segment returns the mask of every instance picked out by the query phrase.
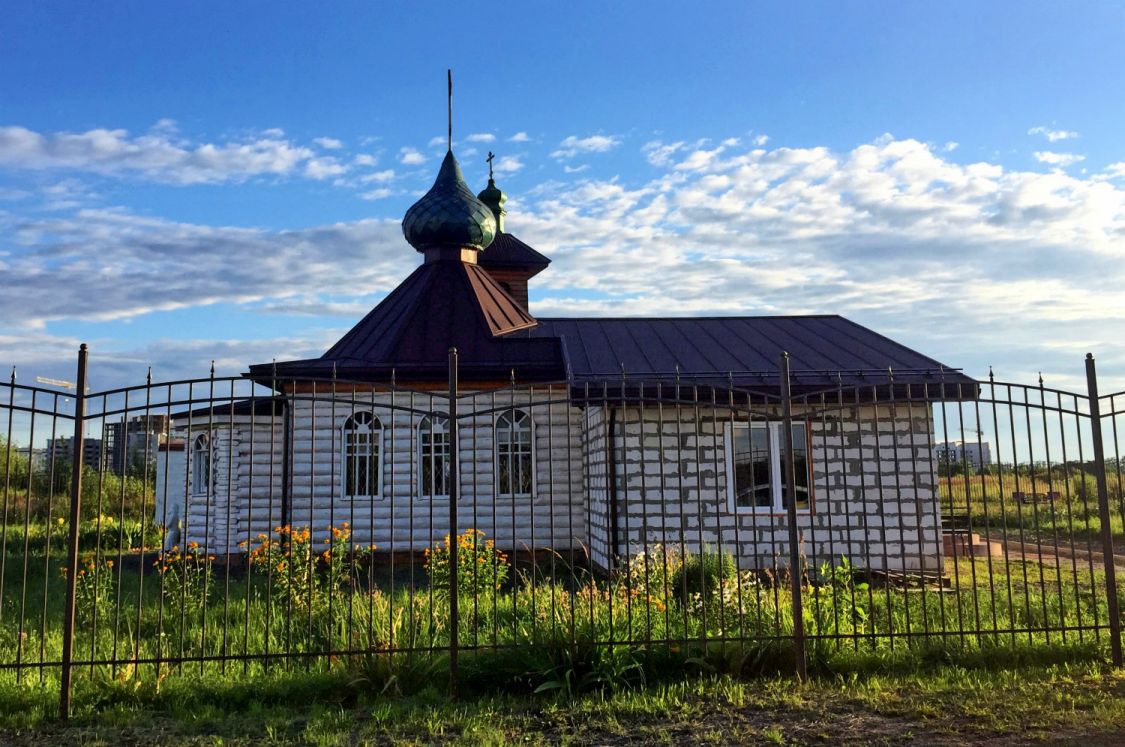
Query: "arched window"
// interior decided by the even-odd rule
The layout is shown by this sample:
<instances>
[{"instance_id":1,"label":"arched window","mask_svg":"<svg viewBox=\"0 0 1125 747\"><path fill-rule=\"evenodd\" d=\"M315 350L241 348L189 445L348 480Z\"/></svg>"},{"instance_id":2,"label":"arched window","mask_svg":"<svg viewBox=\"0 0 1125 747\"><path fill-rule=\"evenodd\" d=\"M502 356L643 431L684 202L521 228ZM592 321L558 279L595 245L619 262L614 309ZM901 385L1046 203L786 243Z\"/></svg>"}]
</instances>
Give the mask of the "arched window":
<instances>
[{"instance_id":1,"label":"arched window","mask_svg":"<svg viewBox=\"0 0 1125 747\"><path fill-rule=\"evenodd\" d=\"M424 417L419 425L420 481L422 496L427 498L446 497L449 493L450 447L448 419L438 414Z\"/></svg>"},{"instance_id":2,"label":"arched window","mask_svg":"<svg viewBox=\"0 0 1125 747\"><path fill-rule=\"evenodd\" d=\"M212 452L210 435L206 432L197 436L192 443L192 452L191 491L193 495L202 496L210 495L212 483Z\"/></svg>"},{"instance_id":3,"label":"arched window","mask_svg":"<svg viewBox=\"0 0 1125 747\"><path fill-rule=\"evenodd\" d=\"M343 452L344 456L343 493L345 498L362 498L375 497L380 494L380 456L382 433L381 423L375 415L365 410L355 413L345 421L343 428Z\"/></svg>"},{"instance_id":4,"label":"arched window","mask_svg":"<svg viewBox=\"0 0 1125 747\"><path fill-rule=\"evenodd\" d=\"M496 420L495 438L496 442L495 449L497 464L498 495L507 497L530 496L533 490L534 461L531 419L527 413L521 410L513 410L501 414Z\"/></svg>"}]
</instances>

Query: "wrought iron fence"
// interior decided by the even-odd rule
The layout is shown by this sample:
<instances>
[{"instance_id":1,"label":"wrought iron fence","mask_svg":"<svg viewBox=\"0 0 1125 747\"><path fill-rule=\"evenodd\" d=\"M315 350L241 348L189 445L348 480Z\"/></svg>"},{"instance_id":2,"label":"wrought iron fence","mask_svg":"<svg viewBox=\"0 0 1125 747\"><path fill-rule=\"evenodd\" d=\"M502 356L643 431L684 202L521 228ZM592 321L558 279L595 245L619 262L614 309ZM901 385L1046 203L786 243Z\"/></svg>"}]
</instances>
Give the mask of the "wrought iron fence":
<instances>
[{"instance_id":1,"label":"wrought iron fence","mask_svg":"<svg viewBox=\"0 0 1125 747\"><path fill-rule=\"evenodd\" d=\"M376 382L215 377L87 392L84 347L73 394L10 382L0 387L3 510L0 549L0 677L59 678L62 714L68 713L72 677L102 668L140 678L188 670L221 675L325 665L355 657L415 656L448 668L452 689L458 681L459 654L529 647L777 646L790 650L799 676L811 658L840 650L887 651L937 642L968 647L1087 644L1122 664L1117 581L1125 512L1119 432L1125 434L1125 392L1099 396L1093 358L1087 360L1088 393L944 375L940 372L870 371L862 379L791 373L786 357L754 387L725 375L610 376L577 381L461 387L453 350L447 383L428 389Z\"/></svg>"}]
</instances>

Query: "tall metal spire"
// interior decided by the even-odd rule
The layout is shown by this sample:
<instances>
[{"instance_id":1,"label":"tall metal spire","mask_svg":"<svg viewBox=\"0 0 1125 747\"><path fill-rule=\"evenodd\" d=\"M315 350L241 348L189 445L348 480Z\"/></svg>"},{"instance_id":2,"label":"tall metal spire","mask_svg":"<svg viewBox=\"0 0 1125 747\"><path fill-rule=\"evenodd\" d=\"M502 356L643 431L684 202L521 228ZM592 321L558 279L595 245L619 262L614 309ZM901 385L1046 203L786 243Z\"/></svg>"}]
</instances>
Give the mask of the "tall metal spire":
<instances>
[{"instance_id":1,"label":"tall metal spire","mask_svg":"<svg viewBox=\"0 0 1125 747\"><path fill-rule=\"evenodd\" d=\"M429 262L431 255L430 250L465 249L483 250L492 242L496 232L496 218L493 211L479 200L466 185L459 165L452 152L452 71L447 69L448 103L448 149L432 188L409 208L404 217L402 226L405 238L416 249L426 255ZM439 252L433 254L434 258L445 255Z\"/></svg>"}]
</instances>

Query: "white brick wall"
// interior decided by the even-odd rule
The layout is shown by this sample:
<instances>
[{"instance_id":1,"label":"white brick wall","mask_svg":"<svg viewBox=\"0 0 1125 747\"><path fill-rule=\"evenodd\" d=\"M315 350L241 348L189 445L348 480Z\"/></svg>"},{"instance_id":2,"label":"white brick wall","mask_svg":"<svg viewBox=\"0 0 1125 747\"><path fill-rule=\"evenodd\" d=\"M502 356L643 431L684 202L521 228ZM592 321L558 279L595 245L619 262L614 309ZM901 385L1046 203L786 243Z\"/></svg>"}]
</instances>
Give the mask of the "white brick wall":
<instances>
[{"instance_id":1,"label":"white brick wall","mask_svg":"<svg viewBox=\"0 0 1125 747\"><path fill-rule=\"evenodd\" d=\"M546 392L479 396L461 399L461 411L477 413L460 423L461 479L458 532L476 526L505 549L588 550L594 565L612 567L614 557L658 543L693 552L707 548L732 552L747 569L787 566L789 554L786 516L732 511L728 498L727 429L732 420L729 409L689 406L617 407L615 432L618 547L613 546L607 451L609 416L606 406L573 407L560 400L548 406ZM802 555L810 565L845 556L860 567L938 571L941 561L940 522L934 490L930 409L918 402L913 408L865 405L810 416L815 511L798 517ZM365 394L353 408L371 410L382 420L382 495L354 500L342 497L341 425L353 411L352 397L301 397L294 403L291 472L292 525L311 527L323 537L329 525L349 522L359 544L375 543L382 550L419 550L440 541L449 531L447 498L419 498L417 426L426 411L446 409L444 399L418 395ZM281 520L284 426L259 416L252 434L249 421L215 429L216 490L207 500L187 499L186 535L216 551L237 552L239 542L271 531ZM493 443L495 415L512 404L532 414L536 477L534 497L497 497Z\"/></svg>"}]
</instances>

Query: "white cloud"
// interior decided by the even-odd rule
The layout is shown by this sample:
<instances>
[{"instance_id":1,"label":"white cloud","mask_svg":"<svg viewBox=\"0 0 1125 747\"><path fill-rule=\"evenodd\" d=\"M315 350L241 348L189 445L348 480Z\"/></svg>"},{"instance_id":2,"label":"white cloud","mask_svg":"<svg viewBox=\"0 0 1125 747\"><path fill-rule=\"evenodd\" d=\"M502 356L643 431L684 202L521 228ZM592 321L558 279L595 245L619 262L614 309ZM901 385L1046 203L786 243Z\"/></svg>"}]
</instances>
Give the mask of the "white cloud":
<instances>
[{"instance_id":1,"label":"white cloud","mask_svg":"<svg viewBox=\"0 0 1125 747\"><path fill-rule=\"evenodd\" d=\"M1086 159L1085 156L1070 153L1066 153L1047 151L1037 151L1032 155L1040 162L1052 166L1064 168Z\"/></svg>"},{"instance_id":2,"label":"white cloud","mask_svg":"<svg viewBox=\"0 0 1125 747\"><path fill-rule=\"evenodd\" d=\"M590 168L588 164L580 164L582 165L572 166L568 165L564 166L564 172L569 174L576 173L580 173L586 171Z\"/></svg>"},{"instance_id":3,"label":"white cloud","mask_svg":"<svg viewBox=\"0 0 1125 747\"><path fill-rule=\"evenodd\" d=\"M336 159L331 157L317 157L306 162L304 172L307 177L317 180L322 180L331 176L336 176L341 175L347 172L348 168Z\"/></svg>"},{"instance_id":4,"label":"white cloud","mask_svg":"<svg viewBox=\"0 0 1125 747\"><path fill-rule=\"evenodd\" d=\"M1043 368L1052 383L1080 370L1086 347L1100 354L1105 377L1125 383L1119 321L1125 316L1125 186L1111 178L1125 173L1122 163L1088 178L1057 171L1011 170L994 163L955 163L942 146L888 136L848 150L720 145L723 141L645 145L643 152L656 169L652 178L636 183L600 178L545 182L513 196L509 220L518 235L554 261L532 285L532 310L539 315L840 313L925 353L978 375L994 362L1000 375L1018 380ZM125 319L158 310L222 304L269 313L308 314L310 335L327 316L360 314L407 275L418 260L402 239L398 217L281 232L186 224L111 210L88 210L34 218L0 212L0 266L6 290L0 297L0 334L34 341L46 333L27 330L54 320ZM365 200L389 198L392 172L372 179ZM10 355L0 337L0 363Z\"/></svg>"},{"instance_id":5,"label":"white cloud","mask_svg":"<svg viewBox=\"0 0 1125 747\"><path fill-rule=\"evenodd\" d=\"M397 282L410 268L414 255L402 237L399 220L370 220L290 231L278 231L181 223L114 210L81 209L69 215L32 219L0 215L0 257L4 263L5 292L0 297L0 327L42 328L49 321L67 319L94 321L125 319L156 311L206 306L218 303L244 304L301 293L362 295Z\"/></svg>"},{"instance_id":6,"label":"white cloud","mask_svg":"<svg viewBox=\"0 0 1125 747\"><path fill-rule=\"evenodd\" d=\"M473 133L466 137L466 142L490 143L495 141L496 139L495 135L488 133Z\"/></svg>"},{"instance_id":7,"label":"white cloud","mask_svg":"<svg viewBox=\"0 0 1125 747\"><path fill-rule=\"evenodd\" d=\"M363 183L378 182L387 182L393 180L395 176L395 172L392 168L380 171L371 173L359 177L359 181Z\"/></svg>"},{"instance_id":8,"label":"white cloud","mask_svg":"<svg viewBox=\"0 0 1125 747\"><path fill-rule=\"evenodd\" d=\"M651 141L642 146L642 151L651 165L658 166L666 166L671 162L674 155L685 147L685 143L682 141L666 144L659 141Z\"/></svg>"},{"instance_id":9,"label":"white cloud","mask_svg":"<svg viewBox=\"0 0 1125 747\"><path fill-rule=\"evenodd\" d=\"M448 140L447 136L433 136L428 142L426 147L431 148L443 147L447 145Z\"/></svg>"},{"instance_id":10,"label":"white cloud","mask_svg":"<svg viewBox=\"0 0 1125 747\"><path fill-rule=\"evenodd\" d=\"M386 188L378 188L358 194L361 199L372 201L383 199L391 196L394 194L393 190Z\"/></svg>"},{"instance_id":11,"label":"white cloud","mask_svg":"<svg viewBox=\"0 0 1125 747\"><path fill-rule=\"evenodd\" d=\"M648 183L631 187L612 181L584 181L579 188L555 186L509 217L521 238L554 259L550 273L543 273L533 311L544 314L842 313L944 361L979 374L988 363L1002 364L1008 377L1039 367L1068 371L1081 368L1081 350L1062 360L1045 342L1081 338L1099 341L1094 351L1119 349L1118 319L1125 317L1125 300L1115 291L1125 280L1125 191L1106 182L1054 173L1011 171L990 163L954 164L928 144L891 137L838 154L825 148L756 150L646 147L646 155L662 153L663 171Z\"/></svg>"},{"instance_id":12,"label":"white cloud","mask_svg":"<svg viewBox=\"0 0 1125 747\"><path fill-rule=\"evenodd\" d=\"M352 163L356 166L373 166L377 164L377 159L374 155L366 154L357 154L353 159Z\"/></svg>"},{"instance_id":13,"label":"white cloud","mask_svg":"<svg viewBox=\"0 0 1125 747\"><path fill-rule=\"evenodd\" d=\"M1125 179L1125 161L1112 163L1106 166L1104 172L1098 176L1100 178L1119 179Z\"/></svg>"},{"instance_id":14,"label":"white cloud","mask_svg":"<svg viewBox=\"0 0 1125 747\"><path fill-rule=\"evenodd\" d=\"M339 139L327 137L314 138L313 142L322 148L332 150L343 148L343 142Z\"/></svg>"},{"instance_id":15,"label":"white cloud","mask_svg":"<svg viewBox=\"0 0 1125 747\"><path fill-rule=\"evenodd\" d=\"M132 136L124 129L95 129L80 133L59 132L44 134L18 126L0 127L0 167L19 170L64 170L83 171L106 175L131 175L174 184L192 184L242 180L255 176L292 174L314 157L314 150L285 139L282 130L270 129L251 139L221 143L193 143L178 137L166 119L160 121L157 127L145 134Z\"/></svg>"},{"instance_id":16,"label":"white cloud","mask_svg":"<svg viewBox=\"0 0 1125 747\"><path fill-rule=\"evenodd\" d=\"M527 132L523 131L519 131L507 139L510 142L517 143L528 142L530 138Z\"/></svg>"},{"instance_id":17,"label":"white cloud","mask_svg":"<svg viewBox=\"0 0 1125 747\"><path fill-rule=\"evenodd\" d=\"M517 157L511 156L504 156L495 162L493 168L497 173L506 174L514 173L520 170L524 167L524 163Z\"/></svg>"},{"instance_id":18,"label":"white cloud","mask_svg":"<svg viewBox=\"0 0 1125 747\"><path fill-rule=\"evenodd\" d=\"M1041 135L1046 138L1049 142L1055 142L1079 137L1078 132L1058 129L1052 129L1045 126L1037 126L1028 129L1028 135Z\"/></svg>"},{"instance_id":19,"label":"white cloud","mask_svg":"<svg viewBox=\"0 0 1125 747\"><path fill-rule=\"evenodd\" d=\"M91 388L101 390L143 382L151 366L154 382L208 378L212 360L215 364L215 376L236 376L245 372L250 364L318 356L340 335L338 331L319 329L278 338L208 339L157 339L139 344L125 345L111 338L80 339L63 335L37 334L34 338L0 334L0 348L5 354L5 364L16 365L19 378L39 376L72 380L78 347L81 342L89 343ZM234 396L247 396L251 391L250 383L240 383L234 389ZM154 390L151 395L153 408L165 392ZM227 390L217 396L230 395L229 384ZM259 389L258 396L266 393Z\"/></svg>"},{"instance_id":20,"label":"white cloud","mask_svg":"<svg viewBox=\"0 0 1125 747\"><path fill-rule=\"evenodd\" d=\"M621 140L613 136L595 135L582 138L572 135L562 141L559 148L549 154L556 159L570 158L580 153L606 152L620 145Z\"/></svg>"},{"instance_id":21,"label":"white cloud","mask_svg":"<svg viewBox=\"0 0 1125 747\"><path fill-rule=\"evenodd\" d=\"M413 147L403 147L400 151L400 163L407 165L419 165L426 162L426 156Z\"/></svg>"}]
</instances>

